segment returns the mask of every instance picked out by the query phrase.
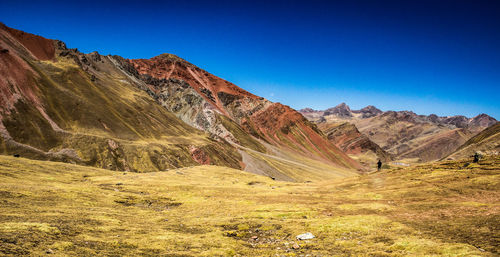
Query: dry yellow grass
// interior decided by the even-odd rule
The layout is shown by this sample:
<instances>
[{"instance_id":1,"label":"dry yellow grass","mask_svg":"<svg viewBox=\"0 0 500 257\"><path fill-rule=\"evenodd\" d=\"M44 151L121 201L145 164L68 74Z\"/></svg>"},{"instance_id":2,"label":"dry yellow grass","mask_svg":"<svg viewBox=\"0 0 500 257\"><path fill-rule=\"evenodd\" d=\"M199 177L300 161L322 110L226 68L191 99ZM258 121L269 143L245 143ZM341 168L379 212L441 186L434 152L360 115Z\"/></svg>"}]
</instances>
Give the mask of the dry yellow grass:
<instances>
[{"instance_id":1,"label":"dry yellow grass","mask_svg":"<svg viewBox=\"0 0 500 257\"><path fill-rule=\"evenodd\" d=\"M126 173L68 164L0 156L0 254L16 256L25 255L39 256L49 253L56 256L158 256L307 256L473 256L494 256L498 254L499 232L499 203L500 159L494 158L462 168L465 162L447 162L370 174L352 178L314 183L293 183L274 181L268 178L228 168L213 166L200 166L153 173ZM317 238L305 241L297 241L294 236L311 231Z\"/></svg>"}]
</instances>

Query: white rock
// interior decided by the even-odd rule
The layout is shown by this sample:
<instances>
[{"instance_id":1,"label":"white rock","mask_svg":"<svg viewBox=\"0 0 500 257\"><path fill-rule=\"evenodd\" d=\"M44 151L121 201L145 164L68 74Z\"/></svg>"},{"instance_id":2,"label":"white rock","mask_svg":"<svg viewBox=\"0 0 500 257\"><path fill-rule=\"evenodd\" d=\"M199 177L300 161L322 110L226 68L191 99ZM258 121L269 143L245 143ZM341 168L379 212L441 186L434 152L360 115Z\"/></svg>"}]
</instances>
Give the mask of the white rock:
<instances>
[{"instance_id":1,"label":"white rock","mask_svg":"<svg viewBox=\"0 0 500 257\"><path fill-rule=\"evenodd\" d=\"M312 233L308 232L307 233L301 234L295 237L299 240L306 240L315 238L315 237Z\"/></svg>"}]
</instances>

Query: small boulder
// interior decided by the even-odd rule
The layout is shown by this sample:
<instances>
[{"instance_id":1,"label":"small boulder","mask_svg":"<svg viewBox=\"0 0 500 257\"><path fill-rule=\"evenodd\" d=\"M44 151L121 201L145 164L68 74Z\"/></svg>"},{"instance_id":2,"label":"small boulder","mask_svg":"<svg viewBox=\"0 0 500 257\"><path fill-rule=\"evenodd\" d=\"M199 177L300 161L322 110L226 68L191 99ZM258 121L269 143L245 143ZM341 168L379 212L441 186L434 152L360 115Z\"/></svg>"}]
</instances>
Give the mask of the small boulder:
<instances>
[{"instance_id":1,"label":"small boulder","mask_svg":"<svg viewBox=\"0 0 500 257\"><path fill-rule=\"evenodd\" d=\"M312 233L308 232L307 233L301 234L295 237L299 240L307 240L315 238L315 237Z\"/></svg>"}]
</instances>

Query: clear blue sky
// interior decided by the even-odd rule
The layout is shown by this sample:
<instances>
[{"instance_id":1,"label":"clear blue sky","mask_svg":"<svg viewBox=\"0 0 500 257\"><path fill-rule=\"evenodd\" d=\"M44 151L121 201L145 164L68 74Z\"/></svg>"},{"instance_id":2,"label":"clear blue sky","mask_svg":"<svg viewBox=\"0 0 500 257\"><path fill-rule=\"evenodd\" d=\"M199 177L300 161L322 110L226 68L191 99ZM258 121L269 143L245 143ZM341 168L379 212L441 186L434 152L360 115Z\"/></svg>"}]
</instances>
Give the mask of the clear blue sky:
<instances>
[{"instance_id":1,"label":"clear blue sky","mask_svg":"<svg viewBox=\"0 0 500 257\"><path fill-rule=\"evenodd\" d=\"M462 0L326 1L164 1L160 2L150 1L35 1L1 0L0 5L0 20L9 26L47 37L65 41L69 47L85 52L98 51L103 54L116 54L128 58L149 58L166 52L175 54L216 75L228 80L253 93L291 106L297 109L308 107L323 109L345 102L355 109L373 104L383 110L411 110L420 114L456 115L474 116L484 112L500 120L500 0Z\"/></svg>"}]
</instances>

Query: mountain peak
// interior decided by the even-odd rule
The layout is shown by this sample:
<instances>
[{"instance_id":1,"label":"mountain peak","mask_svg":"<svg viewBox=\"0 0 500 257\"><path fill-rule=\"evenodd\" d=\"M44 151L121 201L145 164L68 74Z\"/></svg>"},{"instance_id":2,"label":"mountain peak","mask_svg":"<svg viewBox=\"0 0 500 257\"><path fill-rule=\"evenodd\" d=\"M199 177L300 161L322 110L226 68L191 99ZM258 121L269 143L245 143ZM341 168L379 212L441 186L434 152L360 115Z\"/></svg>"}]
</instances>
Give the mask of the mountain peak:
<instances>
[{"instance_id":1,"label":"mountain peak","mask_svg":"<svg viewBox=\"0 0 500 257\"><path fill-rule=\"evenodd\" d=\"M488 127L494 125L497 121L496 119L486 114L482 113L470 119L470 123L475 126L486 127Z\"/></svg>"},{"instance_id":2,"label":"mountain peak","mask_svg":"<svg viewBox=\"0 0 500 257\"><path fill-rule=\"evenodd\" d=\"M311 108L306 108L299 110L299 112L308 113L312 113L317 112L317 111Z\"/></svg>"},{"instance_id":3,"label":"mountain peak","mask_svg":"<svg viewBox=\"0 0 500 257\"><path fill-rule=\"evenodd\" d=\"M488 119L496 121L496 119L484 113L482 113L476 116L472 118L474 119Z\"/></svg>"},{"instance_id":4,"label":"mountain peak","mask_svg":"<svg viewBox=\"0 0 500 257\"><path fill-rule=\"evenodd\" d=\"M372 105L369 105L365 107L360 110L361 111L372 111L380 113L382 112L381 110Z\"/></svg>"},{"instance_id":5,"label":"mountain peak","mask_svg":"<svg viewBox=\"0 0 500 257\"><path fill-rule=\"evenodd\" d=\"M358 111L352 111L355 113L360 113L362 114L362 118L367 118L375 116L379 114L383 113L381 110L372 105L369 105L365 107Z\"/></svg>"},{"instance_id":6,"label":"mountain peak","mask_svg":"<svg viewBox=\"0 0 500 257\"><path fill-rule=\"evenodd\" d=\"M187 67L196 68L197 68L195 65L176 55L168 53L164 53L153 57L149 59L137 59L140 60L144 60L151 61L157 64L176 64Z\"/></svg>"},{"instance_id":7,"label":"mountain peak","mask_svg":"<svg viewBox=\"0 0 500 257\"><path fill-rule=\"evenodd\" d=\"M187 61L181 58L176 55L168 53L163 53L159 55L151 58L152 59L160 59L172 61L181 62L187 62Z\"/></svg>"},{"instance_id":8,"label":"mountain peak","mask_svg":"<svg viewBox=\"0 0 500 257\"><path fill-rule=\"evenodd\" d=\"M350 107L345 103L342 103L332 108L325 110L324 115L335 115L341 117L350 117L354 116L352 115Z\"/></svg>"},{"instance_id":9,"label":"mountain peak","mask_svg":"<svg viewBox=\"0 0 500 257\"><path fill-rule=\"evenodd\" d=\"M341 103L334 107L335 108L340 108L349 109L350 111L350 107L344 102Z\"/></svg>"}]
</instances>

